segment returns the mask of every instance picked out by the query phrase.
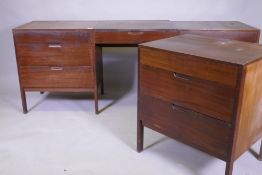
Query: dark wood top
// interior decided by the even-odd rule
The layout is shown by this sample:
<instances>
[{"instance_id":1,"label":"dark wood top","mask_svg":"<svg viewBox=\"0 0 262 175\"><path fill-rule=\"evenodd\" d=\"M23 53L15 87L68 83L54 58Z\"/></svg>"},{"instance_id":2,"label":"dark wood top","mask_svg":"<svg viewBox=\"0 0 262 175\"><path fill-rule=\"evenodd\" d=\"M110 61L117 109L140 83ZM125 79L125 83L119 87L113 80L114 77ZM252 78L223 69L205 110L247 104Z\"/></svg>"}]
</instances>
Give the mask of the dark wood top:
<instances>
[{"instance_id":1,"label":"dark wood top","mask_svg":"<svg viewBox=\"0 0 262 175\"><path fill-rule=\"evenodd\" d=\"M173 28L175 28L179 30L242 30L246 31L253 30L258 30L257 28L253 27L238 21L173 21L172 24L173 24Z\"/></svg>"},{"instance_id":2,"label":"dark wood top","mask_svg":"<svg viewBox=\"0 0 262 175\"><path fill-rule=\"evenodd\" d=\"M59 29L70 29L74 30L81 29L95 29L99 31L108 30L117 30L115 31L122 30L152 30L242 30L246 31L253 30L258 30L258 29L237 21L179 21L157 20L108 20L106 21L33 21L24 25L15 28L15 30L29 30L33 29L38 30L42 29L46 30Z\"/></svg>"},{"instance_id":3,"label":"dark wood top","mask_svg":"<svg viewBox=\"0 0 262 175\"><path fill-rule=\"evenodd\" d=\"M262 58L262 46L255 44L243 42L224 39L218 39L194 35L186 34L188 35L180 35L178 36L140 44L140 46L144 47L148 47L158 49L172 52L176 52L184 54L192 55L224 62L236 64L241 65L246 65L257 60Z\"/></svg>"}]
</instances>

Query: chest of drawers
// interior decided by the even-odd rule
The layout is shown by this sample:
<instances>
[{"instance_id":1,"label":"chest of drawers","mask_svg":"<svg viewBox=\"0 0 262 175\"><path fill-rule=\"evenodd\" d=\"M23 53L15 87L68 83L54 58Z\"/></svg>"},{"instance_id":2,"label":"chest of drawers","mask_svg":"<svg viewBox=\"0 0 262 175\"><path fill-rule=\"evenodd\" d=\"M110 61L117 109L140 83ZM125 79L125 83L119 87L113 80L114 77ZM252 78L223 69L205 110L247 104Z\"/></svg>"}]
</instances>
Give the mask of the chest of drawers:
<instances>
[{"instance_id":1,"label":"chest of drawers","mask_svg":"<svg viewBox=\"0 0 262 175\"><path fill-rule=\"evenodd\" d=\"M217 39L192 35L182 35L174 37L146 43L139 45L139 80L138 115L138 152L142 151L143 147L143 127L145 126L214 156L227 162L226 175L232 175L233 162L262 137L262 112L261 108L262 96L262 47L256 44L252 44L236 41Z\"/></svg>"},{"instance_id":2,"label":"chest of drawers","mask_svg":"<svg viewBox=\"0 0 262 175\"><path fill-rule=\"evenodd\" d=\"M27 108L25 92L28 91L48 91L79 92L93 92L95 97L95 105L96 113L98 113L98 106L97 99L98 101L97 87L101 84L102 87L102 64L101 49L99 48L95 49L94 34L94 30L81 30L77 31L71 30L13 30L16 52L20 83L24 114L27 112Z\"/></svg>"}]
</instances>

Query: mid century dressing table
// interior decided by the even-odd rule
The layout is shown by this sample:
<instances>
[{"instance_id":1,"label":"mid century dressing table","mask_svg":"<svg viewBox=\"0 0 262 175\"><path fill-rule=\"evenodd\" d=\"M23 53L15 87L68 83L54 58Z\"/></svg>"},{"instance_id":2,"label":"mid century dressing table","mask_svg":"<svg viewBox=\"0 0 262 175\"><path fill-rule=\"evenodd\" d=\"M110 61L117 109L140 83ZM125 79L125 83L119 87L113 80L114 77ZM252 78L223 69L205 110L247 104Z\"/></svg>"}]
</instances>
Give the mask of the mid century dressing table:
<instances>
[{"instance_id":1,"label":"mid century dressing table","mask_svg":"<svg viewBox=\"0 0 262 175\"><path fill-rule=\"evenodd\" d=\"M224 38L257 43L259 40L260 30L240 22L228 21L174 21L162 20L152 21L147 21L34 21L16 28L13 31L18 67L20 86L23 108L23 112L27 114L26 91L38 91L42 92L47 91L80 92L93 92L95 99L95 112L99 113L98 104L98 86L101 85L101 93L103 93L103 77L102 54L102 47L107 46L136 46L141 43L183 34L195 34L220 38Z\"/></svg>"},{"instance_id":2,"label":"mid century dressing table","mask_svg":"<svg viewBox=\"0 0 262 175\"><path fill-rule=\"evenodd\" d=\"M43 92L93 92L95 101L95 111L99 114L98 101L98 88L101 87L101 95L104 91L103 82L103 69L102 48L109 46L137 46L142 43L163 39L185 34L192 34L220 39L235 40L253 43L259 43L260 30L237 21L189 21L147 20L145 21L34 21L23 25L13 29L14 42L16 51L17 62L20 85L20 89L22 100L23 112L27 114L26 92L30 91ZM159 117L160 113L153 114L150 108L155 108L159 105L163 107L163 116L172 117L170 111L166 108L166 103L152 97L144 94L144 90L139 91L139 110L143 105L146 111L145 114L138 113L138 151L141 151L143 146L143 125L148 126L171 137L176 137L174 132L183 131L192 124L196 132L199 132L201 138L207 138L207 142L200 144L191 142L192 137L188 133L184 132L181 140L223 160L227 160L227 175L232 175L233 161L255 140L262 137L258 134L254 140L249 140L240 147L236 155L226 151L237 143L232 141L235 130L235 122L229 117L232 113L220 103L218 99L226 99L230 106L235 94L232 89L236 82L226 81L225 77L222 82L226 84L227 100L223 92L217 95L217 99L213 101L218 107L222 107L220 111L201 108L203 114L194 113L194 106L185 106L193 109L193 113L189 115L185 114L185 109L176 104L171 105L173 110L177 112L181 116L173 119L180 122L181 126L185 125L180 131L170 127L170 131L162 132L160 125L153 122L151 120L165 122L165 118L161 121ZM220 87L212 86L205 86L211 92L220 92L219 88L224 86L217 85ZM150 68L140 69L141 75L151 75ZM229 78L236 78L236 70L228 69ZM203 136L203 132L213 131L215 128L222 133L207 133ZM149 80L142 79L146 86ZM188 77L180 77L179 73L174 75L183 79ZM141 53L143 58L143 49L139 49ZM262 158L262 146L261 148L260 159ZM148 114L152 114L152 118L148 117ZM212 117L207 119L206 115ZM245 129L250 129L250 125ZM141 70L145 71L141 74ZM218 76L218 80L222 77ZM172 130L173 134L169 134Z\"/></svg>"}]
</instances>

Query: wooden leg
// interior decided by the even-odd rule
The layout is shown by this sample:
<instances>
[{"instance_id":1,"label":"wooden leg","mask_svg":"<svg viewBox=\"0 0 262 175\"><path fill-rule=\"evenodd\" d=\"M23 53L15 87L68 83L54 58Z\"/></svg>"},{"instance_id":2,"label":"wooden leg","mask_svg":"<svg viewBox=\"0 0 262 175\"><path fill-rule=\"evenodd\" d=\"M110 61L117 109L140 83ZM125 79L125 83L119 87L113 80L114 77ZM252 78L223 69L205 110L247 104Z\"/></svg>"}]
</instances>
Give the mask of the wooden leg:
<instances>
[{"instance_id":1,"label":"wooden leg","mask_svg":"<svg viewBox=\"0 0 262 175\"><path fill-rule=\"evenodd\" d=\"M226 164L226 166L225 175L232 175L233 171L233 167L234 161L228 161Z\"/></svg>"},{"instance_id":2,"label":"wooden leg","mask_svg":"<svg viewBox=\"0 0 262 175\"><path fill-rule=\"evenodd\" d=\"M21 89L21 98L22 102L23 112L25 115L28 111L27 108L26 95L24 89Z\"/></svg>"},{"instance_id":3,"label":"wooden leg","mask_svg":"<svg viewBox=\"0 0 262 175\"><path fill-rule=\"evenodd\" d=\"M262 139L261 141L260 152L258 156L258 160L262 161Z\"/></svg>"},{"instance_id":4,"label":"wooden leg","mask_svg":"<svg viewBox=\"0 0 262 175\"><path fill-rule=\"evenodd\" d=\"M95 109L95 113L98 114L99 114L98 103L98 97L97 88L94 93Z\"/></svg>"},{"instance_id":5,"label":"wooden leg","mask_svg":"<svg viewBox=\"0 0 262 175\"><path fill-rule=\"evenodd\" d=\"M101 95L104 95L104 85L102 80L101 85Z\"/></svg>"},{"instance_id":6,"label":"wooden leg","mask_svg":"<svg viewBox=\"0 0 262 175\"><path fill-rule=\"evenodd\" d=\"M139 152L143 151L143 147L144 135L144 127L141 120L138 119L137 124L137 152Z\"/></svg>"},{"instance_id":7,"label":"wooden leg","mask_svg":"<svg viewBox=\"0 0 262 175\"><path fill-rule=\"evenodd\" d=\"M100 79L101 82L101 95L104 95L104 84L103 71L103 63L101 60L101 66L100 64L101 69L100 67L101 73L100 72L101 76L100 74L101 80Z\"/></svg>"},{"instance_id":8,"label":"wooden leg","mask_svg":"<svg viewBox=\"0 0 262 175\"><path fill-rule=\"evenodd\" d=\"M98 70L97 75L99 79L99 83L101 87L101 95L105 94L104 93L104 88L103 73L103 54L102 47L96 46L96 57L97 63L96 61L97 70L97 72Z\"/></svg>"}]
</instances>

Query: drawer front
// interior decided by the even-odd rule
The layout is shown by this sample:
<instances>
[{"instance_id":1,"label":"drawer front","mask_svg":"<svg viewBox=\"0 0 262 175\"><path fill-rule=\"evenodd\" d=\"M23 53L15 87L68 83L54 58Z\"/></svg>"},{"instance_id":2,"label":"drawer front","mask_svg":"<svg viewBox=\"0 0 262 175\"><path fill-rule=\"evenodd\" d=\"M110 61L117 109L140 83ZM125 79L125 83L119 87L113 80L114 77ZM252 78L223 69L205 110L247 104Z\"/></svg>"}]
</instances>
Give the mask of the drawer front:
<instances>
[{"instance_id":1,"label":"drawer front","mask_svg":"<svg viewBox=\"0 0 262 175\"><path fill-rule=\"evenodd\" d=\"M226 85L235 88L237 84L238 71L238 67L234 65L229 64L210 60L201 58L196 56L187 55L178 53L164 51L146 47L140 46L140 62L143 64L155 67L164 69L170 71L176 72L190 76L210 81Z\"/></svg>"},{"instance_id":2,"label":"drawer front","mask_svg":"<svg viewBox=\"0 0 262 175\"><path fill-rule=\"evenodd\" d=\"M77 67L51 67L43 66L41 67L22 67L20 68L21 74L21 79L23 88L93 88L94 86L93 72L92 68L87 66Z\"/></svg>"},{"instance_id":3,"label":"drawer front","mask_svg":"<svg viewBox=\"0 0 262 175\"><path fill-rule=\"evenodd\" d=\"M204 80L198 79L158 68L155 68L142 64L140 68L140 90L144 93L176 104L210 116L227 122L231 122L233 111L234 97L235 93L233 88L219 84Z\"/></svg>"},{"instance_id":4,"label":"drawer front","mask_svg":"<svg viewBox=\"0 0 262 175\"><path fill-rule=\"evenodd\" d=\"M169 37L172 37L178 35L178 32L176 31L128 31L120 32L121 31L116 32L104 31L99 32L100 31L96 32L96 43L99 44L137 44L141 43Z\"/></svg>"},{"instance_id":5,"label":"drawer front","mask_svg":"<svg viewBox=\"0 0 262 175\"><path fill-rule=\"evenodd\" d=\"M227 150L229 142L230 129L230 125L224 123L224 122L204 116L198 113L193 112L186 109L158 99L140 93L139 112L139 118L145 126L157 131L184 143L192 146L210 154L219 158L223 160L227 160Z\"/></svg>"},{"instance_id":6,"label":"drawer front","mask_svg":"<svg viewBox=\"0 0 262 175\"><path fill-rule=\"evenodd\" d=\"M242 41L246 42L257 43L259 42L259 37L260 33L259 30L255 31L238 31L214 30L212 31L211 29L210 31L206 30L207 31L196 30L192 31L192 30L183 30L179 32L181 35L184 34L195 34L204 36L217 38L219 39L223 38L226 39Z\"/></svg>"},{"instance_id":7,"label":"drawer front","mask_svg":"<svg viewBox=\"0 0 262 175\"><path fill-rule=\"evenodd\" d=\"M93 60L94 42L92 36L92 32L76 31L77 32L69 31L32 31L20 32L15 32L16 53L19 60L20 65L25 66L52 66L56 65L67 66L90 66Z\"/></svg>"}]
</instances>

